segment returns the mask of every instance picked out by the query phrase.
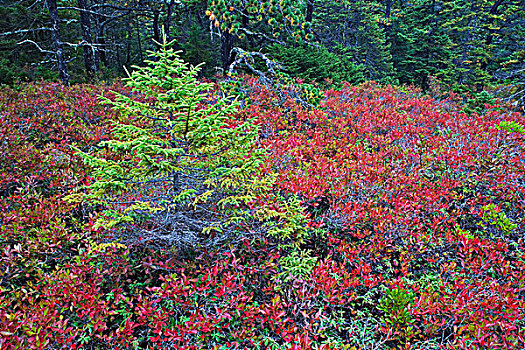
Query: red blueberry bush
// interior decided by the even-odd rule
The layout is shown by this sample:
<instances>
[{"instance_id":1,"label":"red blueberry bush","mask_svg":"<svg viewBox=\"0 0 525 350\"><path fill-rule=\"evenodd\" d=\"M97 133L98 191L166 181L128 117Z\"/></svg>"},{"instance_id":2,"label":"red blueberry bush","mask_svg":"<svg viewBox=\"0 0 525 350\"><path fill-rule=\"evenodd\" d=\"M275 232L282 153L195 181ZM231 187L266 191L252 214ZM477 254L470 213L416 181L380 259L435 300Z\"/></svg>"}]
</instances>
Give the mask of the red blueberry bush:
<instances>
[{"instance_id":1,"label":"red blueberry bush","mask_svg":"<svg viewBox=\"0 0 525 350\"><path fill-rule=\"evenodd\" d=\"M308 219L298 212L296 219L307 233L297 246L271 235L248 236L235 244L187 249L155 249L139 245L127 246L110 239L112 231L92 228L104 208L69 205L63 199L74 187L93 183L92 172L69 146L88 152L97 149L99 141L112 139L112 124L119 115L97 99L100 94L112 98L111 90L130 95L125 87L79 86L68 88L53 84L31 84L0 92L2 138L0 172L0 349L509 349L525 348L524 171L524 117L495 106L486 106L483 115L463 113L464 106L453 96L433 99L414 89L368 84L324 91L324 97L315 108L306 108L293 91L269 89L253 78L243 77L244 107L233 116L237 121L255 118L259 127L258 147L267 149L268 158L261 169L265 174L276 173L277 180L270 192L259 196L252 205L271 206L297 196Z\"/></svg>"}]
</instances>

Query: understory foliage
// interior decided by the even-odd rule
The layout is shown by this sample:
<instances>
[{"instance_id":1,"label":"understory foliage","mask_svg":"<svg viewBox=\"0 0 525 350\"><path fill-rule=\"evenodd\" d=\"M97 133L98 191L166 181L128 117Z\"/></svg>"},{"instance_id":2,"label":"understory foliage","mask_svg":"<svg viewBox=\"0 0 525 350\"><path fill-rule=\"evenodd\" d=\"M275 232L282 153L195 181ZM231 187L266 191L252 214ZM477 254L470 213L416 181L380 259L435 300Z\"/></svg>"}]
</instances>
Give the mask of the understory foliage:
<instances>
[{"instance_id":1,"label":"understory foliage","mask_svg":"<svg viewBox=\"0 0 525 350\"><path fill-rule=\"evenodd\" d=\"M454 93L436 100L415 89L369 84L325 90L317 108L306 108L294 96L272 90L250 76L239 81L246 98L235 109L217 86L196 82L194 70L178 61L166 67L161 56L150 65L131 74L126 86L105 87L85 85L68 88L53 84L29 84L0 92L2 140L0 178L0 348L5 349L353 349L517 349L525 347L524 140L525 117L495 104L466 112L462 97ZM160 243L163 235L182 235L182 225L194 219L204 223L194 233L202 239L193 248ZM237 213L238 221L222 230L236 238L205 245L201 230L210 223ZM221 204L222 199L245 195L253 184L254 198ZM83 195L84 205L66 203L63 198L74 193ZM174 221L173 228L163 228L160 213ZM235 186L228 187L223 179L233 179ZM103 94L110 103L101 103L98 96Z\"/></svg>"}]
</instances>

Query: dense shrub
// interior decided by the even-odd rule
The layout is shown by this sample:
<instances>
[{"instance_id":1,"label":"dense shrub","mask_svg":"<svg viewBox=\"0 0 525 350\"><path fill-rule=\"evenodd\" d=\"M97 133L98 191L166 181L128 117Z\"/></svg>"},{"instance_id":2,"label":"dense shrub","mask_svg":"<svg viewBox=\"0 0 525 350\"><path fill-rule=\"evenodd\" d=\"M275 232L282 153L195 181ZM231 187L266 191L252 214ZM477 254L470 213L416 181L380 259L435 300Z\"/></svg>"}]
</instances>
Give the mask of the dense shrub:
<instances>
[{"instance_id":1,"label":"dense shrub","mask_svg":"<svg viewBox=\"0 0 525 350\"><path fill-rule=\"evenodd\" d=\"M408 88L380 87L372 83L325 92L319 107L307 109L291 97L275 93L248 76L243 84L244 105L235 116L239 120L258 120L257 146L268 150L266 161L258 167L261 174L277 173L271 192L256 198L256 204L277 212L288 202L289 214L271 217L277 223L285 219L309 232L294 246L269 235L243 238L235 245L189 251L171 251L138 245L131 247L107 239L113 231L92 228L100 214L97 208L73 208L62 201L62 196L78 183L92 184L93 171L75 156L70 144L87 153L94 152L99 141L112 139L112 120L122 122L122 116L97 101L96 95L103 93L114 101L105 88L92 86L22 85L19 91L5 90L0 93L3 142L1 218L0 347L5 349L90 348L224 349L239 348L284 349L515 349L525 347L524 282L524 135L521 131L525 121L521 115L488 106L481 117L475 110L465 114L461 99L453 98L436 101ZM144 98L115 85L111 89L133 99ZM292 194L300 199L310 218L305 218Z\"/></svg>"}]
</instances>

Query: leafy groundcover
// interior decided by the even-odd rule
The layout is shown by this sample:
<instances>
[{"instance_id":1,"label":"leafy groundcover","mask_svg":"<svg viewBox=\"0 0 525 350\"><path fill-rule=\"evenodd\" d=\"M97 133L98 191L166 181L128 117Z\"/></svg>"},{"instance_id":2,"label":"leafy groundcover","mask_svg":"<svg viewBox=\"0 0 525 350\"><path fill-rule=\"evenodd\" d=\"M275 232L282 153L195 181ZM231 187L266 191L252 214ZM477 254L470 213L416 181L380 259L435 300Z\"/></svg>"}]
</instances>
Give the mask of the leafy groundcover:
<instances>
[{"instance_id":1,"label":"leafy groundcover","mask_svg":"<svg viewBox=\"0 0 525 350\"><path fill-rule=\"evenodd\" d=\"M234 226L242 235L208 244L146 244L125 238L119 225L108 227L94 224L108 213L104 204L88 205L63 199L79 188L87 188L100 179L79 153L103 152L117 161L121 155L100 145L115 138L115 121L123 122L120 112L101 102L98 95L114 101L114 91L152 107L157 103L120 84L106 86L80 85L69 88L49 83L30 84L0 91L0 191L0 348L7 349L518 349L525 347L524 193L525 185L524 117L499 106L485 106L481 114L465 112L461 99L451 95L431 98L411 89L371 84L327 90L317 105L307 107L292 89L271 90L252 78L243 76L236 89L238 107L227 122L234 129L242 120L257 125L256 148L265 150L265 157L254 176L274 176L267 190L238 204L230 203L230 209L267 213L263 225L243 216ZM149 218L134 223L146 231ZM213 106L213 97L201 103ZM226 95L216 86L213 94ZM208 238L221 232L207 232Z\"/></svg>"}]
</instances>

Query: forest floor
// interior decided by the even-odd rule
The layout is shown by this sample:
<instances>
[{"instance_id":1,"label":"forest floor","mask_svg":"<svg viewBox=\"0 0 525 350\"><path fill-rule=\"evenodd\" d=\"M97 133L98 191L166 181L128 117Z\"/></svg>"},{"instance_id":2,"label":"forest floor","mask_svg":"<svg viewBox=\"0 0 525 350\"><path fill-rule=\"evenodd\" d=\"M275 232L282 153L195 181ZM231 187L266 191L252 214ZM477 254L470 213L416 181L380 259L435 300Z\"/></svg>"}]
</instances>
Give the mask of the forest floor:
<instances>
[{"instance_id":1,"label":"forest floor","mask_svg":"<svg viewBox=\"0 0 525 350\"><path fill-rule=\"evenodd\" d=\"M323 91L314 108L306 108L289 95L275 93L247 77L243 83L245 104L238 117L256 117L260 128L259 144L270 151L263 171L278 173L274 195L299 197L308 219L304 224L308 233L293 250L274 237L261 236L214 249L151 249L138 244L131 246L108 240L112 233L92 227L101 210L84 211L62 199L75 187L92 181L89 169L70 146L88 150L111 137L110 121L119 116L96 98L112 90L128 93L123 86L76 85L70 88L50 83L27 84L0 91L0 349L447 349L525 349L525 153L525 117L500 105L484 106L476 112L466 111L462 96L441 94L430 97L415 89L369 84Z\"/></svg>"}]
</instances>

